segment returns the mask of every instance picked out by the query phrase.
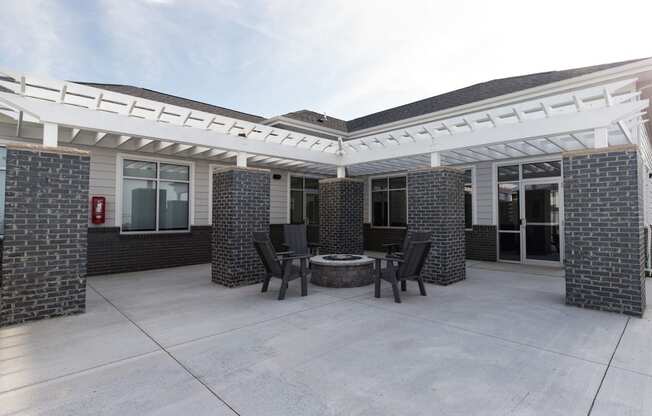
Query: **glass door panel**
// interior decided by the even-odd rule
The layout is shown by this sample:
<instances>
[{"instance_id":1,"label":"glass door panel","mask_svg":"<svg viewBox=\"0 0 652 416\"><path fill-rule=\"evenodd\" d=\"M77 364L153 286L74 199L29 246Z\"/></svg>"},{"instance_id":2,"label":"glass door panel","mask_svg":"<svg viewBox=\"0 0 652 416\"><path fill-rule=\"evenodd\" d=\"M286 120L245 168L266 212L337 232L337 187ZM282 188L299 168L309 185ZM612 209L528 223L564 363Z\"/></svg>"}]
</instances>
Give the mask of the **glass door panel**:
<instances>
[{"instance_id":1,"label":"glass door panel","mask_svg":"<svg viewBox=\"0 0 652 416\"><path fill-rule=\"evenodd\" d=\"M523 188L524 198L525 224L525 257L529 260L560 262L560 206L559 183L538 183L536 184L524 184Z\"/></svg>"},{"instance_id":2,"label":"glass door panel","mask_svg":"<svg viewBox=\"0 0 652 416\"><path fill-rule=\"evenodd\" d=\"M499 183L498 188L498 204L499 242L499 260L521 261L521 242L520 219L520 197L519 182L514 183Z\"/></svg>"}]
</instances>

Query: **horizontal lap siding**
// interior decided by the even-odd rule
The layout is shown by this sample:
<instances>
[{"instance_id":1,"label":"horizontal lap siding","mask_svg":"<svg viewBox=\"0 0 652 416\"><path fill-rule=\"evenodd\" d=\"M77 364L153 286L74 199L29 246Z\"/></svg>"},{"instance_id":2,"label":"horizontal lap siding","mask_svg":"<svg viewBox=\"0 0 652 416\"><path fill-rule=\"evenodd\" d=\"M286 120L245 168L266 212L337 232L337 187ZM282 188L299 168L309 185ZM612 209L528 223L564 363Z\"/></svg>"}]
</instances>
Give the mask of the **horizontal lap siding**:
<instances>
[{"instance_id":1,"label":"horizontal lap siding","mask_svg":"<svg viewBox=\"0 0 652 416\"><path fill-rule=\"evenodd\" d=\"M494 206L493 199L493 162L488 162L486 163L480 163L475 165L476 203L477 214L476 215L478 225L493 225L493 210Z\"/></svg>"},{"instance_id":2,"label":"horizontal lap siding","mask_svg":"<svg viewBox=\"0 0 652 416\"><path fill-rule=\"evenodd\" d=\"M93 148L83 147L91 153L89 192L90 196L105 196L107 205L106 208L106 221L102 226L111 226L115 225L116 211L116 183L116 152L111 149ZM89 222L89 227L96 227L98 226Z\"/></svg>"},{"instance_id":3,"label":"horizontal lap siding","mask_svg":"<svg viewBox=\"0 0 652 416\"><path fill-rule=\"evenodd\" d=\"M277 174L281 175L281 179L274 179L272 176L270 187L270 224L283 224L288 222L288 184L290 173L279 171L273 171L272 174Z\"/></svg>"},{"instance_id":4,"label":"horizontal lap siding","mask_svg":"<svg viewBox=\"0 0 652 416\"><path fill-rule=\"evenodd\" d=\"M194 225L199 225L201 226L209 224L209 205L208 201L209 189L209 163L205 161L195 161L195 167L194 190L195 194L194 199L194 210L195 216L194 221Z\"/></svg>"}]
</instances>

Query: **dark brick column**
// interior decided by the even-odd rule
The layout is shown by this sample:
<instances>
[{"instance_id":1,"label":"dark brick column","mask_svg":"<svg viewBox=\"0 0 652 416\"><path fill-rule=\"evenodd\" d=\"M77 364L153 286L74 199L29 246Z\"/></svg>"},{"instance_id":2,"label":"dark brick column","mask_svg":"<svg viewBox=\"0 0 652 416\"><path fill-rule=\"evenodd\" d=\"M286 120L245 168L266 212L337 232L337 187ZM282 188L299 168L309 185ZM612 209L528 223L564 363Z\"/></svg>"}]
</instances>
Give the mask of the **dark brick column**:
<instances>
[{"instance_id":1,"label":"dark brick column","mask_svg":"<svg viewBox=\"0 0 652 416\"><path fill-rule=\"evenodd\" d=\"M30 146L8 145L7 150L5 209L5 229L2 260L1 303L0 325L14 324L32 320L85 312L87 232L89 205L88 195L90 158L88 153L73 149Z\"/></svg>"},{"instance_id":2,"label":"dark brick column","mask_svg":"<svg viewBox=\"0 0 652 416\"><path fill-rule=\"evenodd\" d=\"M566 285L566 303L570 305L641 316L645 308L644 258L643 195L641 184L641 163L635 146L621 146L609 148L563 154L565 263Z\"/></svg>"},{"instance_id":3,"label":"dark brick column","mask_svg":"<svg viewBox=\"0 0 652 416\"><path fill-rule=\"evenodd\" d=\"M463 174L462 170L445 167L437 167L408 172L407 180L408 190L408 229L412 231L431 231L433 243L430 254L424 266L424 280L443 285L447 285L465 279L465 248Z\"/></svg>"},{"instance_id":4,"label":"dark brick column","mask_svg":"<svg viewBox=\"0 0 652 416\"><path fill-rule=\"evenodd\" d=\"M228 287L234 287L257 283L263 280L265 271L253 244L252 232L269 232L270 210L270 173L266 170L234 167L215 172L213 176L212 249L212 281Z\"/></svg>"},{"instance_id":5,"label":"dark brick column","mask_svg":"<svg viewBox=\"0 0 652 416\"><path fill-rule=\"evenodd\" d=\"M364 232L363 217L364 185L363 181L347 178L320 179L319 186L320 216L319 234L321 247L320 254L336 253L343 254L362 254L364 250Z\"/></svg>"}]
</instances>

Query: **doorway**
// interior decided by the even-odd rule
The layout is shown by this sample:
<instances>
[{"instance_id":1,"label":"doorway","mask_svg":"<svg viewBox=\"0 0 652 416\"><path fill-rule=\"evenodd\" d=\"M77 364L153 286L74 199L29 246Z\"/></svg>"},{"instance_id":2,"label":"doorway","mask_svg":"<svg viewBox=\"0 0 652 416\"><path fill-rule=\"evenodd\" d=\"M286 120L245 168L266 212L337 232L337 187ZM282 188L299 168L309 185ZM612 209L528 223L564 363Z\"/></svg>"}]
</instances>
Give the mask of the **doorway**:
<instances>
[{"instance_id":1,"label":"doorway","mask_svg":"<svg viewBox=\"0 0 652 416\"><path fill-rule=\"evenodd\" d=\"M563 253L563 241L562 222L563 214L561 170L561 161L538 162L498 166L497 188L498 234L498 257L500 261L557 266L561 264Z\"/></svg>"}]
</instances>

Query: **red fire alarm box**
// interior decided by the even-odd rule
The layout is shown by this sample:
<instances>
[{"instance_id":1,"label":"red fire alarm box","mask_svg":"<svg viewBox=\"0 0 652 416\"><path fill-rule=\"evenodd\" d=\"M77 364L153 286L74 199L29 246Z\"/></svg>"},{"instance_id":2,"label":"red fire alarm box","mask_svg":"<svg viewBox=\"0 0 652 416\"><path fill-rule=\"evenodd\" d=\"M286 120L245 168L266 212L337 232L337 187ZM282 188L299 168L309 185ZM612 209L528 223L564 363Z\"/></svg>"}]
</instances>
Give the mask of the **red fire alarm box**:
<instances>
[{"instance_id":1,"label":"red fire alarm box","mask_svg":"<svg viewBox=\"0 0 652 416\"><path fill-rule=\"evenodd\" d=\"M92 199L92 205L91 203L92 211L92 224L104 224L105 220L106 210L106 201L105 197L99 196L93 196Z\"/></svg>"}]
</instances>

